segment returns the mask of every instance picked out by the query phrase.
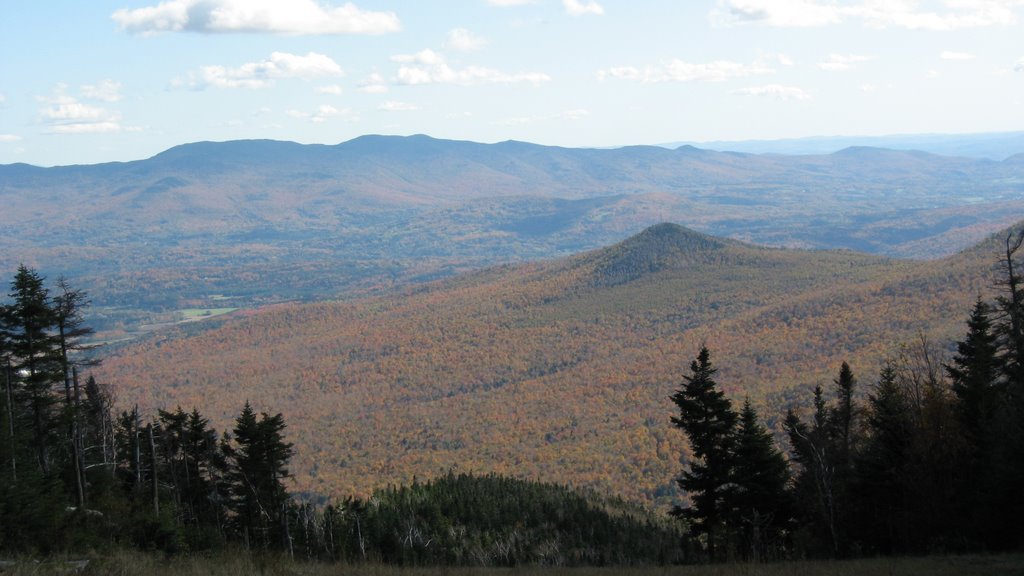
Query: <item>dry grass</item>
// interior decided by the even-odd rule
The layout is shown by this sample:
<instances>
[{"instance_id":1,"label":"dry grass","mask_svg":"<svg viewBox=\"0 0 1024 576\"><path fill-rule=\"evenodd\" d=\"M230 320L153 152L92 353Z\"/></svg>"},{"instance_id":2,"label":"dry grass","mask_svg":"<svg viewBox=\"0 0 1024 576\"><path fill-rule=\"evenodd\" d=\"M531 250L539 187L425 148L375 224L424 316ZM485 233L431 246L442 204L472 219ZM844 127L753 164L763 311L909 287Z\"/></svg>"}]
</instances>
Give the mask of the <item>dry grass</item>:
<instances>
[{"instance_id":1,"label":"dry grass","mask_svg":"<svg viewBox=\"0 0 1024 576\"><path fill-rule=\"evenodd\" d=\"M634 576L975 576L1007 576L1024 574L1024 556L1019 555L904 558L842 561L806 561L756 565L736 564L725 565L635 568L550 568L530 567L506 568L453 568L449 567L409 568L378 565L351 566L332 564L292 562L276 557L224 554L209 557L165 558L160 555L126 552L91 559L88 567L78 573L83 575L126 576L448 576L548 576L556 574L570 574L574 576L607 576L622 574ZM41 563L23 562L14 567L0 568L0 574L15 576L67 574L76 572L59 559Z\"/></svg>"}]
</instances>

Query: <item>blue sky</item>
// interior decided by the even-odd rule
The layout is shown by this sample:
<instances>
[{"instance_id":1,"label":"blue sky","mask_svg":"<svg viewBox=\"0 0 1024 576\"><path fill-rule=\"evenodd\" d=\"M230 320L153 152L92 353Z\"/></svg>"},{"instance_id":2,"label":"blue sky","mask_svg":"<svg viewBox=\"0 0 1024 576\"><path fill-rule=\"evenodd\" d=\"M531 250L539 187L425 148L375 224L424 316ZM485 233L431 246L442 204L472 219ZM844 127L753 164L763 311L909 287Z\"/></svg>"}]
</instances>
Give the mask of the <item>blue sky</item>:
<instances>
[{"instance_id":1,"label":"blue sky","mask_svg":"<svg viewBox=\"0 0 1024 576\"><path fill-rule=\"evenodd\" d=\"M0 9L0 163L55 165L140 159L187 141L263 138L333 144L367 133L414 134L488 142L512 139L562 146L610 146L688 141L789 138L806 136L1024 131L1024 0L405 0L278 0L4 0Z\"/></svg>"}]
</instances>

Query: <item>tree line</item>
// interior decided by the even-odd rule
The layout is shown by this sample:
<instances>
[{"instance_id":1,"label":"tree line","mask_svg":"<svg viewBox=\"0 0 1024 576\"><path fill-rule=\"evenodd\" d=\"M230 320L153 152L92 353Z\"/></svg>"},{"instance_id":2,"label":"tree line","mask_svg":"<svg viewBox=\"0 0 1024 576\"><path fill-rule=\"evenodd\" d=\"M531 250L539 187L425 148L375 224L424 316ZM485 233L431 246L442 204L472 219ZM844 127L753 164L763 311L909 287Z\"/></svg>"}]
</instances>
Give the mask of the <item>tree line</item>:
<instances>
[{"instance_id":1,"label":"tree line","mask_svg":"<svg viewBox=\"0 0 1024 576\"><path fill-rule=\"evenodd\" d=\"M788 459L748 401L738 413L718 387L708 349L703 346L672 400L680 412L672 421L687 435L694 455L677 482L691 502L672 511L684 521L690 539L688 553L691 560L784 558L805 556L844 557L864 555L1009 550L1024 544L1018 520L1024 515L1024 321L1024 282L1017 258L1024 240L1024 231L1006 236L994 302L978 299L967 321L967 332L948 361L924 336L889 360L863 395L852 369L843 363L828 394L820 385L814 389L809 415L801 417L792 407L780 418L788 450Z\"/></svg>"},{"instance_id":2,"label":"tree line","mask_svg":"<svg viewBox=\"0 0 1024 576\"><path fill-rule=\"evenodd\" d=\"M92 332L82 319L88 296L59 278L52 293L38 272L21 265L11 283L10 303L0 308L0 361L4 367L0 408L0 549L47 552L107 545L112 542L171 551L191 547L206 547L235 538L251 547L266 547L286 541L288 526L283 520L289 499L285 486L292 449L283 436L285 425L282 415L257 414L247 402L230 433L218 435L198 411L158 411L157 417L146 421L137 408L117 414L111 392L90 376L82 380L80 369L96 363L84 342Z\"/></svg>"}]
</instances>

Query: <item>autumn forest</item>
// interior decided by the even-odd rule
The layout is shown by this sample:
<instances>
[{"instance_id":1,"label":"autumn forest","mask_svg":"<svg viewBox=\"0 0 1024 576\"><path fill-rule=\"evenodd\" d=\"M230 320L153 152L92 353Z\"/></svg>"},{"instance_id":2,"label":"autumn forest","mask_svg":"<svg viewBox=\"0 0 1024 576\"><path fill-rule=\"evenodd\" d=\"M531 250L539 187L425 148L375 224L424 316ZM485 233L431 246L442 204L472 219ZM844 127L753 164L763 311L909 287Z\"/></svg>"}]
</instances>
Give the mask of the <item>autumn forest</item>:
<instances>
[{"instance_id":1,"label":"autumn forest","mask_svg":"<svg viewBox=\"0 0 1024 576\"><path fill-rule=\"evenodd\" d=\"M11 281L1 327L4 367L0 548L47 553L129 547L183 554L234 547L326 562L487 565L615 565L1012 550L1022 545L1013 523L1024 511L1017 485L1024 474L1024 295L1020 261L1023 232L1013 228L949 259L915 264L859 255L764 249L663 223L612 247L549 263L502 267L360 301L271 308L110 351L92 345L87 294L61 277L52 282L23 265ZM848 356L838 367L821 359Z\"/></svg>"}]
</instances>

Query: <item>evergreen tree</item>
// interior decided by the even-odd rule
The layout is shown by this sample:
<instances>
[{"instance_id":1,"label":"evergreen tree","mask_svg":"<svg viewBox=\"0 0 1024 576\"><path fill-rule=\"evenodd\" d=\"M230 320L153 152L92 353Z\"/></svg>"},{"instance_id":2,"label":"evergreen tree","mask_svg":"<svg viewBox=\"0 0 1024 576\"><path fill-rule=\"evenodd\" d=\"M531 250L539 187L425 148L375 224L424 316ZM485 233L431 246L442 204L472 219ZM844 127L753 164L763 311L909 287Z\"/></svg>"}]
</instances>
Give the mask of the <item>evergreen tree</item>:
<instances>
[{"instance_id":1,"label":"evergreen tree","mask_svg":"<svg viewBox=\"0 0 1024 576\"><path fill-rule=\"evenodd\" d=\"M284 441L283 432L285 425L282 414L270 416L263 413L258 421L250 404L246 402L245 406L236 421L233 444L223 443L229 463L229 476L231 495L230 507L234 513L237 529L243 536L247 544L265 548L277 545L287 548L289 546L285 513L288 495L283 483L289 475L286 465L293 453L292 445Z\"/></svg>"},{"instance_id":2,"label":"evergreen tree","mask_svg":"<svg viewBox=\"0 0 1024 576\"><path fill-rule=\"evenodd\" d=\"M703 346L691 366L691 374L683 376L683 386L671 398L679 409L679 417L672 417L672 422L684 431L689 440L693 457L689 465L677 482L691 499L691 506L684 509L677 507L674 513L690 522L690 530L705 537L708 555L713 561L717 560L716 545L726 516L725 503L732 488L732 452L737 415L732 408L731 403L717 387L714 377L716 370L711 364L709 350Z\"/></svg>"},{"instance_id":3,"label":"evergreen tree","mask_svg":"<svg viewBox=\"0 0 1024 576\"><path fill-rule=\"evenodd\" d=\"M855 421L856 411L853 398L856 380L850 367L847 363L843 362L838 376L834 381L837 393L836 405L831 411L830 429L829 433L832 438L836 457L836 465L841 475L846 475L852 466L855 438Z\"/></svg>"},{"instance_id":4,"label":"evergreen tree","mask_svg":"<svg viewBox=\"0 0 1024 576\"><path fill-rule=\"evenodd\" d=\"M908 484L914 426L912 409L905 392L898 382L896 368L888 362L882 369L878 382L869 396L866 416L867 434L862 451L857 455L852 492L856 503L855 510L858 521L857 535L870 551L892 554L908 552L911 524L908 510L909 490L913 488Z\"/></svg>"},{"instance_id":5,"label":"evergreen tree","mask_svg":"<svg viewBox=\"0 0 1024 576\"><path fill-rule=\"evenodd\" d=\"M769 432L761 423L756 412L747 399L740 414L735 438L733 476L734 489L729 499L731 510L731 524L739 529L741 536L740 553L755 561L769 554L779 558L785 550L785 534L791 526L792 510L791 495L788 488L790 477L788 464L784 456L776 447Z\"/></svg>"},{"instance_id":6,"label":"evergreen tree","mask_svg":"<svg viewBox=\"0 0 1024 576\"><path fill-rule=\"evenodd\" d=\"M990 424L997 398L995 393L1000 370L997 341L989 316L989 306L979 297L967 322L968 332L964 340L957 344L957 353L950 364L945 367L948 375L952 381L952 389L958 400L958 410L961 421L975 450L981 450L986 436L985 427Z\"/></svg>"},{"instance_id":7,"label":"evergreen tree","mask_svg":"<svg viewBox=\"0 0 1024 576\"><path fill-rule=\"evenodd\" d=\"M15 406L15 421L21 411L25 416L37 467L45 474L49 474L53 464L53 450L57 443L57 398L54 394L54 383L62 381L59 344L52 333L56 318L48 290L43 286L43 279L37 272L21 265L11 285L10 296L14 302L6 308L5 330L10 349L11 369L13 376L12 396Z\"/></svg>"}]
</instances>

